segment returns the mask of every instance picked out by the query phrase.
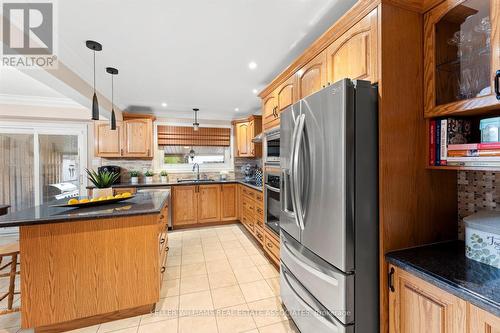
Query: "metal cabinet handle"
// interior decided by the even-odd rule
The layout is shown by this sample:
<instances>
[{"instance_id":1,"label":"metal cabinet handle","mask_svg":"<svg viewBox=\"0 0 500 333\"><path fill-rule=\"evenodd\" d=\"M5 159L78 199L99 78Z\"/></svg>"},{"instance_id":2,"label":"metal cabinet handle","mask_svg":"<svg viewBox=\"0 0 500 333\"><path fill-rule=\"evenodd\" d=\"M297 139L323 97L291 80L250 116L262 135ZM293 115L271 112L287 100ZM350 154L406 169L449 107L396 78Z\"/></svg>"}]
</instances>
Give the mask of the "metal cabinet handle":
<instances>
[{"instance_id":1,"label":"metal cabinet handle","mask_svg":"<svg viewBox=\"0 0 500 333\"><path fill-rule=\"evenodd\" d=\"M163 238L160 240L160 244L164 244L165 242L165 238Z\"/></svg>"},{"instance_id":2,"label":"metal cabinet handle","mask_svg":"<svg viewBox=\"0 0 500 333\"><path fill-rule=\"evenodd\" d=\"M394 283L394 276L395 270L392 266L388 275L388 286L391 292L395 292Z\"/></svg>"},{"instance_id":3,"label":"metal cabinet handle","mask_svg":"<svg viewBox=\"0 0 500 333\"><path fill-rule=\"evenodd\" d=\"M167 246L165 251L168 252L169 251L169 247Z\"/></svg>"},{"instance_id":4,"label":"metal cabinet handle","mask_svg":"<svg viewBox=\"0 0 500 333\"><path fill-rule=\"evenodd\" d=\"M166 269L166 268L167 267L163 266L160 271L160 273L164 273Z\"/></svg>"},{"instance_id":5,"label":"metal cabinet handle","mask_svg":"<svg viewBox=\"0 0 500 333\"><path fill-rule=\"evenodd\" d=\"M124 148L120 149L120 155L123 156L123 149Z\"/></svg>"},{"instance_id":6,"label":"metal cabinet handle","mask_svg":"<svg viewBox=\"0 0 500 333\"><path fill-rule=\"evenodd\" d=\"M495 91L497 100L500 100L500 70L497 70L496 72L494 84L495 86Z\"/></svg>"}]
</instances>

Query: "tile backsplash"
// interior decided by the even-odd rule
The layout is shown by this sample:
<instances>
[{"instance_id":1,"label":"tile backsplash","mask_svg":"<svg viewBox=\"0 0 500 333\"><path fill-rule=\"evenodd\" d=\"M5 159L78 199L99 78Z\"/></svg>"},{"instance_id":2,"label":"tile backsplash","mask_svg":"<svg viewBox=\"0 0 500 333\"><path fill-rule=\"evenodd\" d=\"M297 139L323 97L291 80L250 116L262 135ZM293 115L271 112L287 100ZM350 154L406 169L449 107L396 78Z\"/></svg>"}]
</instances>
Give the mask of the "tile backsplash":
<instances>
[{"instance_id":1,"label":"tile backsplash","mask_svg":"<svg viewBox=\"0 0 500 333\"><path fill-rule=\"evenodd\" d=\"M500 188L497 188L497 183L500 184L500 172L463 171L457 172L458 198L459 238L464 240L464 231L465 233L463 218L476 212L482 210L496 210L500 211Z\"/></svg>"}]
</instances>

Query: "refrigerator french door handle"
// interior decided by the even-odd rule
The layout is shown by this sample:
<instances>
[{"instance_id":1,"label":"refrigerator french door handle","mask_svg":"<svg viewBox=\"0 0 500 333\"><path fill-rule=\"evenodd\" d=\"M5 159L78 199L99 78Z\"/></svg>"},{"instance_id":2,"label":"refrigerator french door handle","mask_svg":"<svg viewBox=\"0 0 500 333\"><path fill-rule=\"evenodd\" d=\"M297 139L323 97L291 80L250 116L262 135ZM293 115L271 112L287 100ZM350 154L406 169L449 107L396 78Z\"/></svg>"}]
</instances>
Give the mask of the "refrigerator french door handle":
<instances>
[{"instance_id":1,"label":"refrigerator french door handle","mask_svg":"<svg viewBox=\"0 0 500 333\"><path fill-rule=\"evenodd\" d=\"M318 304L314 304L317 309L316 309L305 301L303 299L293 286L289 280L289 276L295 280L295 278L291 276L287 269L281 264L281 268L282 272L284 281L290 289L296 296L297 301L306 309L316 314L317 319L321 321L325 325L329 327L338 331L338 326L333 322L325 318L325 315L327 315L328 310L324 310L322 306Z\"/></svg>"},{"instance_id":2,"label":"refrigerator french door handle","mask_svg":"<svg viewBox=\"0 0 500 333\"><path fill-rule=\"evenodd\" d=\"M291 162L293 173L292 175L293 179L293 196L295 199L295 208L294 208L301 230L304 230L305 227L304 222L304 216L302 204L300 202L300 193L299 189L297 185L299 182L298 165L299 159L300 145L303 138L304 129L305 121L305 114L301 114L299 117L297 126L296 137L294 141L293 150L294 150L292 164Z\"/></svg>"},{"instance_id":3,"label":"refrigerator french door handle","mask_svg":"<svg viewBox=\"0 0 500 333\"><path fill-rule=\"evenodd\" d=\"M281 175L280 179L281 183L281 188L280 190L281 194L280 201L281 207L281 211L285 213L290 216L294 216L294 212L288 210L289 205L288 198L288 194L290 189L289 178L289 169L282 169L281 171Z\"/></svg>"},{"instance_id":4,"label":"refrigerator french door handle","mask_svg":"<svg viewBox=\"0 0 500 333\"><path fill-rule=\"evenodd\" d=\"M316 269L300 260L301 255L295 251L288 244L288 242L284 241L283 244L283 249L287 252L288 252L290 258L298 265L313 275L322 280L325 281L334 286L338 286L339 283L338 280Z\"/></svg>"},{"instance_id":5,"label":"refrigerator french door handle","mask_svg":"<svg viewBox=\"0 0 500 333\"><path fill-rule=\"evenodd\" d=\"M293 212L294 219L299 230L301 227L298 220L297 215L297 200L295 194L295 189L294 176L296 172L294 169L294 162L293 164L294 158L297 133L300 121L299 117L295 121L294 128L292 134L291 146L290 157L290 190L292 205L294 213Z\"/></svg>"}]
</instances>

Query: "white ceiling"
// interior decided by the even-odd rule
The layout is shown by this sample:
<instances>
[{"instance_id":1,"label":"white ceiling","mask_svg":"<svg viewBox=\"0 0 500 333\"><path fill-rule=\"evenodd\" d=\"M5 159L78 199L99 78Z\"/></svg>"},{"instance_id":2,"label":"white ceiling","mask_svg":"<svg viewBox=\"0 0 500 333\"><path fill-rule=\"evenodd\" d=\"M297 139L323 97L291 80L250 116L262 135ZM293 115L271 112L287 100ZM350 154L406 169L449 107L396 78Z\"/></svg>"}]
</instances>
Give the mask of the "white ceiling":
<instances>
[{"instance_id":1,"label":"white ceiling","mask_svg":"<svg viewBox=\"0 0 500 333\"><path fill-rule=\"evenodd\" d=\"M357 0L142 0L58 0L58 27L57 31L59 59L88 82L92 83L92 52L85 47L85 40L92 39L103 43L103 51L97 54L97 90L111 98L111 83L109 74L105 74L105 67L110 66L118 68L120 72L115 81L115 102L122 109L140 110L170 117L191 117L193 107L200 107L200 119L233 119L242 115L256 112L260 107L260 100L252 91L262 89L315 39L320 35L353 5ZM259 64L254 72L247 67L252 60ZM168 103L167 109L161 106L162 101Z\"/></svg>"}]
</instances>

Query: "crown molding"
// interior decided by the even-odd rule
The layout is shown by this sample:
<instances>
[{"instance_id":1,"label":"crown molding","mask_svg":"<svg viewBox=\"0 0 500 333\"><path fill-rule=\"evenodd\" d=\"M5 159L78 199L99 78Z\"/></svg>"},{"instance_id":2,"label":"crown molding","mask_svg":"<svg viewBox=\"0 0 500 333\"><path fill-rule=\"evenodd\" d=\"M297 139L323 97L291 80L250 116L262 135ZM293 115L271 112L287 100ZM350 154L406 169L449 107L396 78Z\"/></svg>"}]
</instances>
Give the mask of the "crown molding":
<instances>
[{"instance_id":1,"label":"crown molding","mask_svg":"<svg viewBox=\"0 0 500 333\"><path fill-rule=\"evenodd\" d=\"M72 108L85 109L82 105L68 98L47 97L37 96L16 95L4 94L0 94L0 104L17 105L25 105L34 106L49 107Z\"/></svg>"}]
</instances>

